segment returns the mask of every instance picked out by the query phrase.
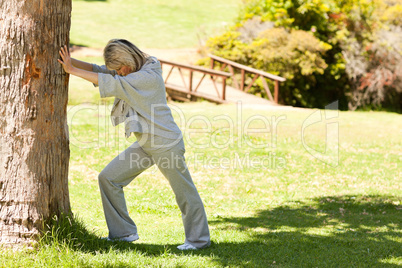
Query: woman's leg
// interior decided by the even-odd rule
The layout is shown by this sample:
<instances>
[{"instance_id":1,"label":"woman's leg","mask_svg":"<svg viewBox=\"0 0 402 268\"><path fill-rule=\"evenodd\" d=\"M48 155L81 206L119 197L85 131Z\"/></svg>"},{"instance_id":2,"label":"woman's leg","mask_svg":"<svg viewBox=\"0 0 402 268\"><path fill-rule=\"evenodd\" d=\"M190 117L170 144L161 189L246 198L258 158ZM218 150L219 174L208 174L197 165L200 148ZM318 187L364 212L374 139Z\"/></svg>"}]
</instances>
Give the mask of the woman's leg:
<instances>
[{"instance_id":1,"label":"woman's leg","mask_svg":"<svg viewBox=\"0 0 402 268\"><path fill-rule=\"evenodd\" d=\"M115 158L103 169L98 178L104 212L109 232L109 238L112 239L127 236L133 234L137 234L137 228L134 222L129 216L124 195L123 188L142 172L153 165L154 163L151 157L136 143L135 143Z\"/></svg>"},{"instance_id":2,"label":"woman's leg","mask_svg":"<svg viewBox=\"0 0 402 268\"><path fill-rule=\"evenodd\" d=\"M202 248L210 245L210 236L208 224L204 206L197 190L193 182L184 158L184 143L181 141L172 148L163 152L152 152L152 156L159 169L169 182L174 192L177 203L182 213L182 217L186 239L185 243L187 243L197 248ZM143 148L146 152L147 148Z\"/></svg>"}]
</instances>

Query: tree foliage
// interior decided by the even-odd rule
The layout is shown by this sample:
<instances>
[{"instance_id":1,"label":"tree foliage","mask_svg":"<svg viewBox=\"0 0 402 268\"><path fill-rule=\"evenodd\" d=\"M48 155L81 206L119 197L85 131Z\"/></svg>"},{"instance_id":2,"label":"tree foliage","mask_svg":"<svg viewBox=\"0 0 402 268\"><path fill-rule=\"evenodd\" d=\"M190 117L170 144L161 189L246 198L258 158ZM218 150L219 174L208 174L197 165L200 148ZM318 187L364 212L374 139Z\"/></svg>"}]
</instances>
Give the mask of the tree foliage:
<instances>
[{"instance_id":1,"label":"tree foliage","mask_svg":"<svg viewBox=\"0 0 402 268\"><path fill-rule=\"evenodd\" d=\"M367 107L381 108L385 105L391 105L395 109L400 109L401 87L401 30L402 0L390 0L386 2L378 0L306 0L246 0L235 25L221 35L210 38L205 45L211 53L269 72L283 76L288 79L280 88L280 102L287 104L308 107L321 107L338 99L342 109L353 109ZM253 87L253 93L264 95L260 87Z\"/></svg>"}]
</instances>

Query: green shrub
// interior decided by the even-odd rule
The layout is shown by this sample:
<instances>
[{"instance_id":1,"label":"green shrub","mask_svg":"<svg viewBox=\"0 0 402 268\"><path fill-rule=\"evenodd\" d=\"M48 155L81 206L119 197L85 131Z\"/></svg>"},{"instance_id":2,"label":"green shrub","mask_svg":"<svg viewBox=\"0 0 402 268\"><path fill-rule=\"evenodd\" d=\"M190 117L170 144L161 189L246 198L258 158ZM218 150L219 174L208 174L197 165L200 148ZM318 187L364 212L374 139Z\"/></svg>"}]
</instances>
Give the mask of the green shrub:
<instances>
[{"instance_id":1,"label":"green shrub","mask_svg":"<svg viewBox=\"0 0 402 268\"><path fill-rule=\"evenodd\" d=\"M280 102L296 106L321 108L337 99L341 109L352 109L368 107L379 108L390 105L396 110L400 109L402 73L398 71L401 60L401 9L400 0L392 0L385 2L378 0L346 0L342 1L322 0L247 0L244 4L235 25L222 35L210 38L205 45L210 53L262 70L285 77L288 80L280 85ZM266 96L261 84L257 82L257 86L252 88L251 92L258 95Z\"/></svg>"},{"instance_id":2,"label":"green shrub","mask_svg":"<svg viewBox=\"0 0 402 268\"><path fill-rule=\"evenodd\" d=\"M259 33L258 36L248 43L244 41L240 32L235 30L231 30L221 35L209 39L206 45L212 53L218 56L274 74L279 75L287 79L285 83L280 83L280 102L296 106L315 107L325 100L321 99L322 92L315 92L316 90L321 91L316 86L316 82L315 75L323 75L328 66L322 56L332 47L330 45L317 39L311 32L291 29L290 31L282 27L280 28L269 28ZM267 98L266 94L261 81L257 80L257 85L251 88L249 92ZM246 84L252 81L252 76L246 78ZM273 88L273 82L269 82L270 88Z\"/></svg>"}]
</instances>

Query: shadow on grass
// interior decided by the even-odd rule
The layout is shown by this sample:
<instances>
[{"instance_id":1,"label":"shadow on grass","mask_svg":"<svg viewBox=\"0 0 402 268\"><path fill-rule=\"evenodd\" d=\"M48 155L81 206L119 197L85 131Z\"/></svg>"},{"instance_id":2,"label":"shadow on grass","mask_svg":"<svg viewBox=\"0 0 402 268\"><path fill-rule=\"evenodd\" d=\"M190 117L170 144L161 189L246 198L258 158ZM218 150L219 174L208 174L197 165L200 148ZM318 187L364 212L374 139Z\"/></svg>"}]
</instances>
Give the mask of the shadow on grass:
<instances>
[{"instance_id":1,"label":"shadow on grass","mask_svg":"<svg viewBox=\"0 0 402 268\"><path fill-rule=\"evenodd\" d=\"M379 267L401 267L398 265L389 263L385 260L400 258L402 253L400 221L401 207L396 206L401 202L394 197L374 196L339 196L335 197L324 197L302 202L290 202L285 205L266 210L259 211L255 217L222 218L209 223L219 229L234 229L244 232L250 233L251 241L237 244L237 252L232 251L233 245L227 243L217 246L223 251L231 249L233 256L221 261L223 265L239 262L250 263L257 266L278 265L293 267ZM215 250L215 256L220 256Z\"/></svg>"},{"instance_id":2,"label":"shadow on grass","mask_svg":"<svg viewBox=\"0 0 402 268\"><path fill-rule=\"evenodd\" d=\"M254 217L222 217L209 222L215 233L229 233L230 239L239 234L249 236L244 242L215 242L210 248L198 251L188 252L181 252L176 249L176 245L160 245L128 243L115 243L104 241L94 234L87 231L83 225L77 221L67 224L73 229L63 231L57 239L57 234L48 237L50 243L52 239L69 241L68 247L90 253L107 253L112 248L119 251L135 251L147 256L159 256L166 253L179 255L186 254L197 256L207 256L213 260L217 266L265 267L269 266L304 267L401 267L395 263L398 259L400 265L402 252L400 221L400 201L394 197L378 196L338 196L334 197L323 197L310 200L295 202L289 202L284 205L269 209L258 211Z\"/></svg>"}]
</instances>

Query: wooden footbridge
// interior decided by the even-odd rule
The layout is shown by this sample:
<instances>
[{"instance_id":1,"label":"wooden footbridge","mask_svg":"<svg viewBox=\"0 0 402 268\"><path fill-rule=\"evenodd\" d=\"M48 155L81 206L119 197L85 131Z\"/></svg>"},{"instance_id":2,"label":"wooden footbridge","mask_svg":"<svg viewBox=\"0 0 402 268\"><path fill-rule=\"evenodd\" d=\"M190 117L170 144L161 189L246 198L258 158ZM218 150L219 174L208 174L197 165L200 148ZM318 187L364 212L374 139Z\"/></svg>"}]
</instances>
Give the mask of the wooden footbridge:
<instances>
[{"instance_id":1,"label":"wooden footbridge","mask_svg":"<svg viewBox=\"0 0 402 268\"><path fill-rule=\"evenodd\" d=\"M168 68L168 70L164 69L166 90L169 99L178 100L188 102L203 99L220 104L248 100L248 102L274 105L278 103L279 93L279 82L285 81L285 78L278 76L256 69L210 54L211 62L211 68L206 68L169 61L159 59L163 68ZM247 92L255 82L260 77L265 90L270 100L267 100L248 93ZM252 81L246 87L245 80L247 72L253 76ZM274 85L273 96L266 79L274 80ZM228 78L232 79L234 87L228 86L226 82ZM217 61L221 65L220 70L215 70L214 68ZM226 68L229 72L224 71Z\"/></svg>"}]
</instances>

